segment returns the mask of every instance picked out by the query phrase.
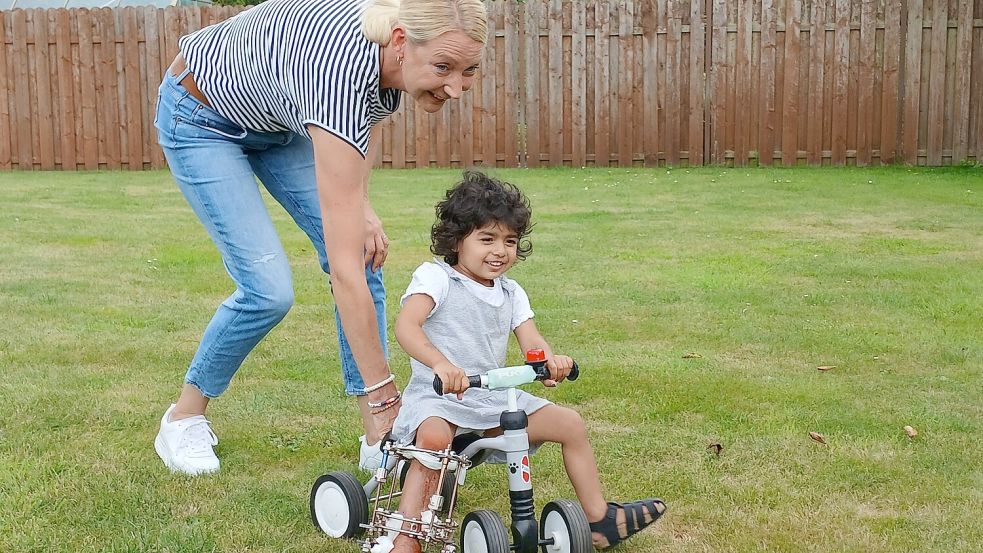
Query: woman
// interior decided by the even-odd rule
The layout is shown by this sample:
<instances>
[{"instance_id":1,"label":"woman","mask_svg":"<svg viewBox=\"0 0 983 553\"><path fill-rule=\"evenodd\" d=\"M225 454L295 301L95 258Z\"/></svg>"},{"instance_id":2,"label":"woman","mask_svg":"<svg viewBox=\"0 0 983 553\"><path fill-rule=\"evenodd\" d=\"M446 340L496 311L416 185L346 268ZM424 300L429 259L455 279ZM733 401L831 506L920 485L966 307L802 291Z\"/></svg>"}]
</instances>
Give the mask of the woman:
<instances>
[{"instance_id":1,"label":"woman","mask_svg":"<svg viewBox=\"0 0 983 553\"><path fill-rule=\"evenodd\" d=\"M212 447L219 442L204 416L209 400L222 394L245 357L286 314L293 302L290 266L255 182L257 177L313 242L323 270L329 273L335 301L342 366L348 394L358 396L367 442L374 442L391 427L400 405L399 392L387 365L385 299L381 270L390 244L367 196L368 179L381 137L372 127L397 109L402 90L427 112L437 112L448 99L457 99L473 82L486 38L486 12L481 0L377 0L373 3L348 0L269 0L228 20L180 38L180 51L161 84L156 119L157 135L176 182L218 248L237 289L219 307L205 331L177 402L165 411L155 443L157 453L171 470L193 475L217 471L220 465Z\"/></svg>"}]
</instances>

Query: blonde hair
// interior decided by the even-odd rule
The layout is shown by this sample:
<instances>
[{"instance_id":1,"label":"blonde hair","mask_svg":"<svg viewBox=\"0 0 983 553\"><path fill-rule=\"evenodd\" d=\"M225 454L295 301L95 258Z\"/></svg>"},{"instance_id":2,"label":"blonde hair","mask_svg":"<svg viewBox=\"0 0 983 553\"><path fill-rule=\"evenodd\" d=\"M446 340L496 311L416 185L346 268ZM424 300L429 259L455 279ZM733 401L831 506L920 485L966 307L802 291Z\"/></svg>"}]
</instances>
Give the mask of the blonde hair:
<instances>
[{"instance_id":1,"label":"blonde hair","mask_svg":"<svg viewBox=\"0 0 983 553\"><path fill-rule=\"evenodd\" d=\"M483 0L374 0L367 8L363 16L363 33L370 41L386 46L390 42L393 25L402 24L406 30L407 38L416 43L426 42L444 33L457 30L461 31L474 40L483 44L487 42L487 12Z\"/></svg>"}]
</instances>

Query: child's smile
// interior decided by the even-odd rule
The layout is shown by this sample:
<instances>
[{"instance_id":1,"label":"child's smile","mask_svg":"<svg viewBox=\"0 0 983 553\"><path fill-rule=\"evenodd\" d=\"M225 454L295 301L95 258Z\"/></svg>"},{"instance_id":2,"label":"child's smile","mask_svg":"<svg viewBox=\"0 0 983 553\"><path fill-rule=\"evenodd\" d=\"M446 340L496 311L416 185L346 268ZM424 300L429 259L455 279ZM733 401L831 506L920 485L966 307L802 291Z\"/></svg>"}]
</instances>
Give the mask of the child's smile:
<instances>
[{"instance_id":1,"label":"child's smile","mask_svg":"<svg viewBox=\"0 0 983 553\"><path fill-rule=\"evenodd\" d=\"M518 236L516 232L496 222L475 230L458 243L458 263L453 267L459 272L475 281L487 286L492 286L494 279L503 274L514 264L517 255L518 241Z\"/></svg>"}]
</instances>

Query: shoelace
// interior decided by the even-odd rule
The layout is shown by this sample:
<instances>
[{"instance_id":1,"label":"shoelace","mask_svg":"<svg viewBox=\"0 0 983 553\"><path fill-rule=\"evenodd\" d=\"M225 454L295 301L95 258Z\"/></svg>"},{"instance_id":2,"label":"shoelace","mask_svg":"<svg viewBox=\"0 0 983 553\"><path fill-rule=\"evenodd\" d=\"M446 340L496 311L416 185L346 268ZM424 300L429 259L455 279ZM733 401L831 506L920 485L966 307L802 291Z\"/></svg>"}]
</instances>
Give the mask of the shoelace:
<instances>
[{"instance_id":1,"label":"shoelace","mask_svg":"<svg viewBox=\"0 0 983 553\"><path fill-rule=\"evenodd\" d=\"M179 449L186 449L188 453L195 454L208 453L212 452L211 447L218 444L217 435L210 429L210 422L203 418L192 423L183 430L179 447Z\"/></svg>"}]
</instances>

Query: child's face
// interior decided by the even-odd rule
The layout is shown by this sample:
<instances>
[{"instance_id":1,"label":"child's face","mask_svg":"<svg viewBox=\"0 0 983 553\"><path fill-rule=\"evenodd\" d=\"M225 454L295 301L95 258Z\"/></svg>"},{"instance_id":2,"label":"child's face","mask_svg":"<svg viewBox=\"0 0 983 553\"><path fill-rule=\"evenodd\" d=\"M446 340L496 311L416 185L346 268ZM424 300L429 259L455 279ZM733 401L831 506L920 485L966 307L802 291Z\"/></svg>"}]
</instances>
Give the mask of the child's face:
<instances>
[{"instance_id":1,"label":"child's face","mask_svg":"<svg viewBox=\"0 0 983 553\"><path fill-rule=\"evenodd\" d=\"M518 237L516 232L498 223L493 223L473 231L459 242L457 250L458 264L453 267L469 278L486 286L491 286L494 279L503 274L514 264L517 255Z\"/></svg>"}]
</instances>

